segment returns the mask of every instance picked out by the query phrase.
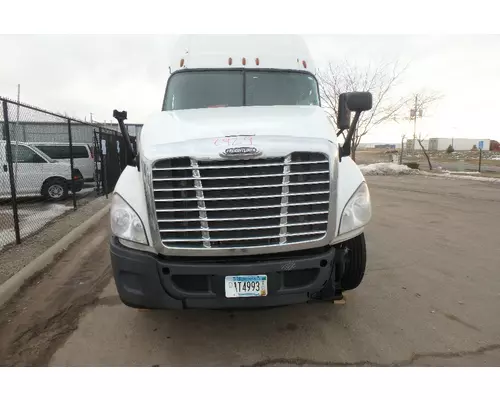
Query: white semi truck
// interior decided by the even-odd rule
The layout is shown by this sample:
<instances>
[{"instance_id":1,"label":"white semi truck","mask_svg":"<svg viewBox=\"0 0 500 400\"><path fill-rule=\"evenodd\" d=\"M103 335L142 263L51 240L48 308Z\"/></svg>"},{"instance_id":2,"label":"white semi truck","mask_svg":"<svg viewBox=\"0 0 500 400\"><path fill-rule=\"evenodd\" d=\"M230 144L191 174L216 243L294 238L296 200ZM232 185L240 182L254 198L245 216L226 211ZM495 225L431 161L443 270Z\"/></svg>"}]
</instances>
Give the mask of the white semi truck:
<instances>
[{"instance_id":1,"label":"white semi truck","mask_svg":"<svg viewBox=\"0 0 500 400\"><path fill-rule=\"evenodd\" d=\"M181 51L171 64L162 109L144 124L135 153L123 123L127 112L114 112L134 160L120 175L112 197L110 250L115 283L122 302L131 307L156 309L264 307L342 298L342 292L356 288L363 279L366 263L364 228L372 217L369 191L362 173L350 157L352 136L361 113L372 108L372 95L365 92L345 93L339 97L338 133L320 104L320 95L312 58L304 41L299 36L190 36L181 43ZM338 139L342 133L345 137L341 145Z\"/></svg>"}]
</instances>

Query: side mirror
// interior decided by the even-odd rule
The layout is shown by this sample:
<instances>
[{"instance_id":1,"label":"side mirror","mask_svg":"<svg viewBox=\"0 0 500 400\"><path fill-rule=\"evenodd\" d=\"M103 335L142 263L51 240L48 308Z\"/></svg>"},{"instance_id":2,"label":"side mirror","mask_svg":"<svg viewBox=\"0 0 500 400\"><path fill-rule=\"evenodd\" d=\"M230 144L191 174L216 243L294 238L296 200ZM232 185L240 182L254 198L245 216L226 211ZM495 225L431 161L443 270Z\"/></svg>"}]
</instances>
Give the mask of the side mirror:
<instances>
[{"instance_id":1,"label":"side mirror","mask_svg":"<svg viewBox=\"0 0 500 400\"><path fill-rule=\"evenodd\" d=\"M126 120L127 118L127 111L123 111L119 112L118 110L114 110L113 113L113 117L118 120Z\"/></svg>"},{"instance_id":2,"label":"side mirror","mask_svg":"<svg viewBox=\"0 0 500 400\"><path fill-rule=\"evenodd\" d=\"M343 156L349 156L351 153L351 142L355 133L361 113L372 108L372 94L369 92L352 92L348 93L343 93L339 96L338 121L338 127L340 130L337 136L344 130L348 128L348 132L345 138L344 144L339 149L339 156L341 161ZM350 124L350 114L351 110L355 112L352 124Z\"/></svg>"},{"instance_id":3,"label":"side mirror","mask_svg":"<svg viewBox=\"0 0 500 400\"><path fill-rule=\"evenodd\" d=\"M369 92L352 92L347 94L347 107L350 111L359 112L370 110L372 107L372 94ZM344 94L341 94L340 97L342 96ZM339 99L339 105L340 103L340 98Z\"/></svg>"},{"instance_id":4,"label":"side mirror","mask_svg":"<svg viewBox=\"0 0 500 400\"><path fill-rule=\"evenodd\" d=\"M349 128L350 124L350 120L351 114L347 104L347 100L348 94L346 93L342 93L344 94L340 94L339 99L338 108L337 121L337 125L338 129L342 131Z\"/></svg>"}]
</instances>

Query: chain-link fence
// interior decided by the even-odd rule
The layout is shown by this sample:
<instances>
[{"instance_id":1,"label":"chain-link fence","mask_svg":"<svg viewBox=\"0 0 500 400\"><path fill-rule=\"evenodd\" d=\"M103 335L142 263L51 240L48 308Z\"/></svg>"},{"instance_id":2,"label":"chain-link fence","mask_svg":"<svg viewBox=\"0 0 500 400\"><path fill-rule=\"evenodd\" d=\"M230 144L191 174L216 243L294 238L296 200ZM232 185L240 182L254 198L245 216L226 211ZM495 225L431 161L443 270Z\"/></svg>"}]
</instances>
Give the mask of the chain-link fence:
<instances>
[{"instance_id":1,"label":"chain-link fence","mask_svg":"<svg viewBox=\"0 0 500 400\"><path fill-rule=\"evenodd\" d=\"M0 97L0 251L6 246L18 244L25 238L41 230L58 217L72 210L76 210L97 196L109 194L125 165L120 158L122 153L120 147L125 147L120 133L97 124L79 120ZM110 141L106 148L103 152L102 143ZM114 145L117 151L105 151Z\"/></svg>"},{"instance_id":2,"label":"chain-link fence","mask_svg":"<svg viewBox=\"0 0 500 400\"><path fill-rule=\"evenodd\" d=\"M96 167L96 192L107 195L113 191L116 184L121 173L128 164L130 155L128 153L125 141L120 133L106 128L99 128L94 130L94 145L96 157L95 159ZM136 142L135 137L131 137L131 142L135 149Z\"/></svg>"}]
</instances>

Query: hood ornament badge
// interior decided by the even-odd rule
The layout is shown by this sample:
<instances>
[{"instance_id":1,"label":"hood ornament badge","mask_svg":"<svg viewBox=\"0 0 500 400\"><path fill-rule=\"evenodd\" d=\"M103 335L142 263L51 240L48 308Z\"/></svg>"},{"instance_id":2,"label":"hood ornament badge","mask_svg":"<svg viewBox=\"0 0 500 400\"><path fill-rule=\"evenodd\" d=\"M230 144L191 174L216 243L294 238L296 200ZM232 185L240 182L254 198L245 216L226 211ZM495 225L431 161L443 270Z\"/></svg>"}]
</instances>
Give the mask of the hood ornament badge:
<instances>
[{"instance_id":1,"label":"hood ornament badge","mask_svg":"<svg viewBox=\"0 0 500 400\"><path fill-rule=\"evenodd\" d=\"M233 147L225 149L224 151L220 153L220 156L224 158L246 158L257 157L263 153L255 147L247 146L243 147Z\"/></svg>"}]
</instances>

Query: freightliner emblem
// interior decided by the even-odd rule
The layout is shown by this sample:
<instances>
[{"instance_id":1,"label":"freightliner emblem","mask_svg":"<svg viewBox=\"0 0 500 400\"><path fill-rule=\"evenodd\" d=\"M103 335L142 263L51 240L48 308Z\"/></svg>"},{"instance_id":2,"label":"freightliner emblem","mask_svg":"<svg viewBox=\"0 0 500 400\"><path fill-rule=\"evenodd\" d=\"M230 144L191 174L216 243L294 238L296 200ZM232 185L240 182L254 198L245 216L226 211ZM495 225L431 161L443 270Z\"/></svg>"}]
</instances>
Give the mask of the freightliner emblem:
<instances>
[{"instance_id":1,"label":"freightliner emblem","mask_svg":"<svg viewBox=\"0 0 500 400\"><path fill-rule=\"evenodd\" d=\"M233 148L228 148L224 151L220 153L221 158L222 157L230 158L247 157L253 157L258 156L262 153L257 148L253 147L231 147Z\"/></svg>"}]
</instances>

